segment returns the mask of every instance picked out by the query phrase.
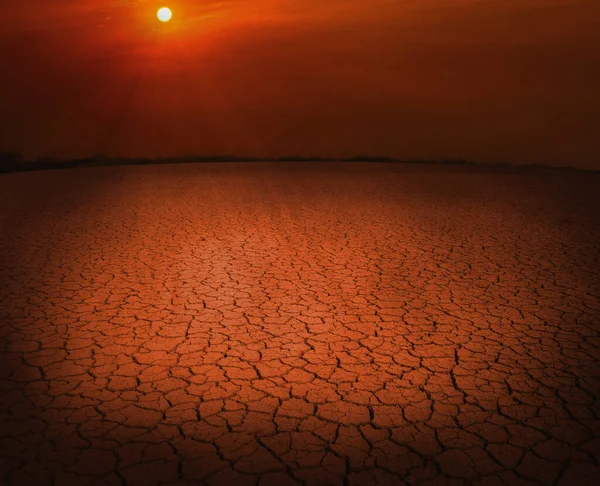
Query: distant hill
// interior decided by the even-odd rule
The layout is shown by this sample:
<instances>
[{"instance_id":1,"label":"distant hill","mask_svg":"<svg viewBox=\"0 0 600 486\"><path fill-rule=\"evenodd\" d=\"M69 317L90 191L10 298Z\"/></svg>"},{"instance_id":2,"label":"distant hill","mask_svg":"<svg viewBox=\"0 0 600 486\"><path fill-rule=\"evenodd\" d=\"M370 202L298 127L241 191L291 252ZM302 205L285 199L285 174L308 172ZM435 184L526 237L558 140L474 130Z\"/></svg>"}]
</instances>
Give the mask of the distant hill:
<instances>
[{"instance_id":1,"label":"distant hill","mask_svg":"<svg viewBox=\"0 0 600 486\"><path fill-rule=\"evenodd\" d=\"M315 156L306 156L256 157L230 155L190 156L146 158L110 157L102 155L73 159L63 159L52 157L40 157L33 161L25 160L19 152L0 152L0 173L19 172L24 171L62 169L82 167L136 165L221 162L361 162L411 164L447 165L460 166L476 166L501 169L518 168L537 168L569 170L592 172L600 172L600 170L589 170L566 167L535 165L525 165L505 163L489 164L480 164L470 160L461 158L421 159L399 159L386 156L360 155L342 158Z\"/></svg>"}]
</instances>

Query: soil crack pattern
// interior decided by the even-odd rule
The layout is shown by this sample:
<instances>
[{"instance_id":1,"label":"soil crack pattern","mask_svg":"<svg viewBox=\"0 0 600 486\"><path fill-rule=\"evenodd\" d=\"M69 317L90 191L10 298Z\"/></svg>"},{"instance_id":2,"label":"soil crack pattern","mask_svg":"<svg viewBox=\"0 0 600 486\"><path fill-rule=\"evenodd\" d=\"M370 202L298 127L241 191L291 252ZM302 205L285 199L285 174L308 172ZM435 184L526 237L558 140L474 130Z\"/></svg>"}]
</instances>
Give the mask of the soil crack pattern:
<instances>
[{"instance_id":1,"label":"soil crack pattern","mask_svg":"<svg viewBox=\"0 0 600 486\"><path fill-rule=\"evenodd\" d=\"M212 163L163 166L86 168L0 175L0 485L125 485L129 486L222 485L589 485L600 483L600 175L571 172L363 163Z\"/></svg>"}]
</instances>

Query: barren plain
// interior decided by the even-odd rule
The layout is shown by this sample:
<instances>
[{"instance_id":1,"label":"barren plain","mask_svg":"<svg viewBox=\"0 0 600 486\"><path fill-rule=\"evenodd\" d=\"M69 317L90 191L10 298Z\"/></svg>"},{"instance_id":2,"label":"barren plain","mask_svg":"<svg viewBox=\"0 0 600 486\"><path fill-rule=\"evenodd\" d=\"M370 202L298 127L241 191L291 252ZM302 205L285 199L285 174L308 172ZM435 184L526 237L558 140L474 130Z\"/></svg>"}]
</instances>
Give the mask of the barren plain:
<instances>
[{"instance_id":1,"label":"barren plain","mask_svg":"<svg viewBox=\"0 0 600 486\"><path fill-rule=\"evenodd\" d=\"M600 484L600 174L567 171L384 164L211 163L133 167L102 167L0 175L0 485L367 485L382 484L573 485Z\"/></svg>"}]
</instances>

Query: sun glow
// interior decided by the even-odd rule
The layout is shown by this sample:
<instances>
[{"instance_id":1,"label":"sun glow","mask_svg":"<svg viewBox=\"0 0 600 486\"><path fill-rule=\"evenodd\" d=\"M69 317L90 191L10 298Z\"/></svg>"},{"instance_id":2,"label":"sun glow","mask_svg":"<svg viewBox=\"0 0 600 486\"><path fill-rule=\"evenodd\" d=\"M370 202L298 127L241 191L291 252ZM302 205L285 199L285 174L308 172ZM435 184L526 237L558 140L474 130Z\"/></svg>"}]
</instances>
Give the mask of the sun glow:
<instances>
[{"instance_id":1,"label":"sun glow","mask_svg":"<svg viewBox=\"0 0 600 486\"><path fill-rule=\"evenodd\" d=\"M172 12L169 8L165 7L163 7L158 10L157 14L157 18L162 22L168 22L172 17Z\"/></svg>"}]
</instances>

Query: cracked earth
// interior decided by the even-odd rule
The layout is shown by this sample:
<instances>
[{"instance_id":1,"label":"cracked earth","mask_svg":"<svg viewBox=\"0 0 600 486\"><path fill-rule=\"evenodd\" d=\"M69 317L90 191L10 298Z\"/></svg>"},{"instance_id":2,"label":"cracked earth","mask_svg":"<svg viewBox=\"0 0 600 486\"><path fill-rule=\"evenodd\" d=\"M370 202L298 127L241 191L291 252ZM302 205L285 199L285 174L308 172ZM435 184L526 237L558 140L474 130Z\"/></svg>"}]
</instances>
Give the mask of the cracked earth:
<instances>
[{"instance_id":1,"label":"cracked earth","mask_svg":"<svg viewBox=\"0 0 600 486\"><path fill-rule=\"evenodd\" d=\"M380 484L591 485L600 480L600 175L569 172L368 164L269 164L263 163L94 168L0 175L0 485L371 485Z\"/></svg>"}]
</instances>

